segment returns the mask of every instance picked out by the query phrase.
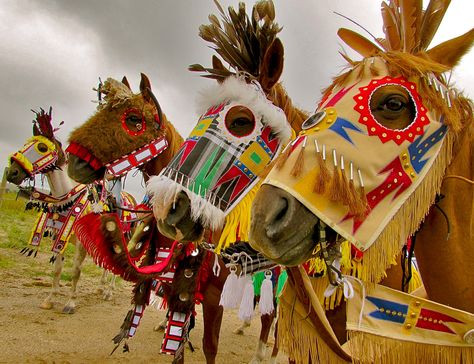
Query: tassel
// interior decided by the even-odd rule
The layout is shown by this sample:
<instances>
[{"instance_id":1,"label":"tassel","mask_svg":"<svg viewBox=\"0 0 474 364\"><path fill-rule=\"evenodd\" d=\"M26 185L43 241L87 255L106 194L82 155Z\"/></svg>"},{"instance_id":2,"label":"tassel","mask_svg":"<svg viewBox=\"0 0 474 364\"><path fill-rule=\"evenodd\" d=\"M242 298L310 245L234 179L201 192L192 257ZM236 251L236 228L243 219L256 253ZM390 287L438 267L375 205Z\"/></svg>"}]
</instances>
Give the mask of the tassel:
<instances>
[{"instance_id":1,"label":"tassel","mask_svg":"<svg viewBox=\"0 0 474 364\"><path fill-rule=\"evenodd\" d=\"M243 292L243 296L241 302L239 312L239 318L243 321L251 321L254 313L254 292L253 283L250 275L246 275L242 278L245 283Z\"/></svg>"},{"instance_id":2,"label":"tassel","mask_svg":"<svg viewBox=\"0 0 474 364\"><path fill-rule=\"evenodd\" d=\"M268 269L265 273L265 278L261 286L261 291L259 305L259 310L262 315L269 314L273 313L274 309L273 296L273 284L271 278L273 273Z\"/></svg>"},{"instance_id":3,"label":"tassel","mask_svg":"<svg viewBox=\"0 0 474 364\"><path fill-rule=\"evenodd\" d=\"M357 217L359 219L364 219L369 209L367 198L365 191L364 185L360 169L358 169L359 183L360 181L359 192L359 196L361 207L360 211Z\"/></svg>"},{"instance_id":4,"label":"tassel","mask_svg":"<svg viewBox=\"0 0 474 364\"><path fill-rule=\"evenodd\" d=\"M298 139L296 139L291 142L288 143L283 151L278 158L276 163L276 167L278 170L282 169L292 151L292 147L296 141Z\"/></svg>"},{"instance_id":5,"label":"tassel","mask_svg":"<svg viewBox=\"0 0 474 364\"><path fill-rule=\"evenodd\" d=\"M349 182L345 173L345 168L344 159L342 155L341 155L340 159L341 173L341 200L343 201L344 205L348 206L351 198L349 190Z\"/></svg>"},{"instance_id":6,"label":"tassel","mask_svg":"<svg viewBox=\"0 0 474 364\"><path fill-rule=\"evenodd\" d=\"M341 201L342 195L341 193L342 187L341 188L342 182L341 177L338 166L336 152L334 148L333 151L333 158L334 166L331 185L330 184L329 197L332 201Z\"/></svg>"},{"instance_id":7,"label":"tassel","mask_svg":"<svg viewBox=\"0 0 474 364\"><path fill-rule=\"evenodd\" d=\"M103 205L101 203L95 202L92 205L92 209L93 213L99 214L103 212Z\"/></svg>"},{"instance_id":8,"label":"tassel","mask_svg":"<svg viewBox=\"0 0 474 364\"><path fill-rule=\"evenodd\" d=\"M232 309L237 308L242 298L241 295L242 290L240 288L239 279L236 274L237 267L231 265L230 269L230 273L227 278L224 284L220 300L219 305L223 306L224 309Z\"/></svg>"},{"instance_id":9,"label":"tassel","mask_svg":"<svg viewBox=\"0 0 474 364\"><path fill-rule=\"evenodd\" d=\"M322 154L319 148L317 141L315 140L316 153L317 163L319 167L319 173L316 179L315 183L313 187L313 192L319 194L323 194L325 190L326 186L330 179L330 174L329 170L326 165L325 160L326 162L326 152L325 145L323 145Z\"/></svg>"},{"instance_id":10,"label":"tassel","mask_svg":"<svg viewBox=\"0 0 474 364\"><path fill-rule=\"evenodd\" d=\"M305 135L303 138L302 146L299 153L294 165L291 171L291 175L294 177L297 177L302 173L304 165L304 155L306 144L307 137Z\"/></svg>"}]
</instances>

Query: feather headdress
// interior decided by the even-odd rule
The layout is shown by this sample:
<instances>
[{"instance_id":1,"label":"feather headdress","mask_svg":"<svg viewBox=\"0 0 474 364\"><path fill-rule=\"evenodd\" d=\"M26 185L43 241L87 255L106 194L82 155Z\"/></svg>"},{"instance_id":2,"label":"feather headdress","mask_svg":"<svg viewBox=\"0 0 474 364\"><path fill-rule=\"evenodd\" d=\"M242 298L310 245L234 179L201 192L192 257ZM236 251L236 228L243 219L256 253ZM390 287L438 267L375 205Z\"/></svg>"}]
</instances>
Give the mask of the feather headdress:
<instances>
[{"instance_id":1,"label":"feather headdress","mask_svg":"<svg viewBox=\"0 0 474 364\"><path fill-rule=\"evenodd\" d=\"M224 61L228 63L229 67L239 73L244 73L250 78L258 79L261 64L266 51L275 39L282 28L275 21L275 10L272 0L260 0L253 6L251 19L246 13L245 3L240 3L237 11L232 7L228 7L227 15L218 1L214 0L221 17L221 21L213 14L209 15L210 24L200 26L199 33L200 37L213 45L210 45ZM206 68L199 64L190 65L188 70L207 73L202 77L222 80L234 73L226 68L218 57L213 56L213 68Z\"/></svg>"}]
</instances>

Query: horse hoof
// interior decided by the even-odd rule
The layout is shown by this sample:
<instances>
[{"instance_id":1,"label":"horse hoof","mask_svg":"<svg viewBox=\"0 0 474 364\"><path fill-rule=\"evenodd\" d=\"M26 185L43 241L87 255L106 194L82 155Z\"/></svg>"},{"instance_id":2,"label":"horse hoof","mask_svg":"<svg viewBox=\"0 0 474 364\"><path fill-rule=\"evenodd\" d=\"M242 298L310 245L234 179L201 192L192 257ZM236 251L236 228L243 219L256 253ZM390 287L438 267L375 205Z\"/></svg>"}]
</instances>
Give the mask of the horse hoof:
<instances>
[{"instance_id":1,"label":"horse hoof","mask_svg":"<svg viewBox=\"0 0 474 364\"><path fill-rule=\"evenodd\" d=\"M42 309L47 310L51 310L53 306L53 303L49 301L44 301L46 302L42 302L39 307Z\"/></svg>"},{"instance_id":2,"label":"horse hoof","mask_svg":"<svg viewBox=\"0 0 474 364\"><path fill-rule=\"evenodd\" d=\"M97 288L95 292L97 293L95 294L102 295L104 293L104 289L99 287L100 288Z\"/></svg>"},{"instance_id":3,"label":"horse hoof","mask_svg":"<svg viewBox=\"0 0 474 364\"><path fill-rule=\"evenodd\" d=\"M166 326L162 325L158 325L154 326L153 330L156 332L164 332L166 328Z\"/></svg>"},{"instance_id":4,"label":"horse hoof","mask_svg":"<svg viewBox=\"0 0 474 364\"><path fill-rule=\"evenodd\" d=\"M262 361L255 357L248 363L251 364L260 364L261 362Z\"/></svg>"},{"instance_id":5,"label":"horse hoof","mask_svg":"<svg viewBox=\"0 0 474 364\"><path fill-rule=\"evenodd\" d=\"M244 330L242 328L238 328L234 330L233 333L239 335L244 335Z\"/></svg>"},{"instance_id":6,"label":"horse hoof","mask_svg":"<svg viewBox=\"0 0 474 364\"><path fill-rule=\"evenodd\" d=\"M75 307L69 306L65 306L62 311L63 314L74 314L75 312Z\"/></svg>"},{"instance_id":7,"label":"horse hoof","mask_svg":"<svg viewBox=\"0 0 474 364\"><path fill-rule=\"evenodd\" d=\"M103 295L103 300L106 301L111 301L113 296L111 292L105 292Z\"/></svg>"}]
</instances>

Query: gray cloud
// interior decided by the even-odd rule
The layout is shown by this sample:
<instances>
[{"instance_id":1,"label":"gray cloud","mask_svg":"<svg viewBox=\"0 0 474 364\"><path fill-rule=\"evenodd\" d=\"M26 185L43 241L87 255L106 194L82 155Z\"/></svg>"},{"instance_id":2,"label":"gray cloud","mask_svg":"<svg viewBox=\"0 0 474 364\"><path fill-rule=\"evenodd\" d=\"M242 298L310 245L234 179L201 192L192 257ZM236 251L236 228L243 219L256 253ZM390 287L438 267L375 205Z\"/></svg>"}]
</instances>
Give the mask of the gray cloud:
<instances>
[{"instance_id":1,"label":"gray cloud","mask_svg":"<svg viewBox=\"0 0 474 364\"><path fill-rule=\"evenodd\" d=\"M103 79L109 77L120 78L126 74L134 89L138 88L140 71L148 74L156 94L165 112L184 136L188 133L196 120L194 101L196 93L211 82L187 71L187 66L193 63L210 64L212 52L198 36L198 26L207 22L208 13L217 13L213 1L157 0L130 1L126 0L3 0L0 6L0 87L2 94L0 100L2 132L0 136L0 168L6 164L7 155L19 148L31 133L32 108L53 106L54 123L64 120L65 124L58 135L65 142L70 131L88 118L96 108L90 101L96 97L91 89L97 82L99 75ZM337 52L342 49L335 32L342 26L354 29L354 25L334 14L333 11L341 12L363 24L374 34L382 35L378 6L371 0L352 2L351 7L343 0L294 1L274 0L278 21L283 27L281 38L285 47L285 65L283 82L296 104L307 110L313 109L320 97L320 91L345 64ZM453 3L440 30L440 41L467 31L471 20L459 21L463 14L473 14L474 6L470 0ZM472 65L474 56L472 51L462 63L458 71L460 84L470 95L474 95L474 73L467 65ZM129 181L132 192L139 192L141 187L139 182ZM223 6L237 5L237 1L221 1ZM245 1L250 9L253 2Z\"/></svg>"}]
</instances>

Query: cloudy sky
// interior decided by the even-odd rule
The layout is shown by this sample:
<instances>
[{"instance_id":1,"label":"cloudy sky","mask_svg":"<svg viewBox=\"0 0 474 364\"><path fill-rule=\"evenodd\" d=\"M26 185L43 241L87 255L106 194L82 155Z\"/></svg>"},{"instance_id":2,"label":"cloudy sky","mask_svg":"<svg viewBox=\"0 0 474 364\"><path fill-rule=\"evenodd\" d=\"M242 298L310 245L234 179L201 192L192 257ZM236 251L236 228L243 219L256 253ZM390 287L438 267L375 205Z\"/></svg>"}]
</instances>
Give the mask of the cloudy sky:
<instances>
[{"instance_id":1,"label":"cloudy sky","mask_svg":"<svg viewBox=\"0 0 474 364\"><path fill-rule=\"evenodd\" d=\"M0 167L3 172L9 154L17 150L31 134L32 109L53 107L54 126L64 119L65 123L57 135L65 143L71 130L85 121L95 110L93 87L97 84L98 78L127 76L133 89L137 92L140 72L147 74L165 113L183 135L187 135L197 119L194 103L196 93L211 82L187 70L188 64L199 63L209 66L212 53L205 42L198 37L198 26L207 22L208 14L217 12L213 0L0 0L0 82L1 98ZM329 84L330 78L338 73L344 63L338 53L342 46L336 35L338 27L356 28L346 20L334 14L335 11L345 14L363 25L376 35L383 35L379 13L380 0L274 0L277 20L283 27L280 37L285 47L285 63L283 82L294 102L303 109L312 110L319 98L321 89ZM468 31L473 26L474 0L453 0L433 45ZM474 50L464 58L453 77L459 87L474 98ZM140 179L129 178L125 188L141 196ZM237 1L221 0L222 6L237 5ZM250 10L253 1L245 1Z\"/></svg>"}]
</instances>

